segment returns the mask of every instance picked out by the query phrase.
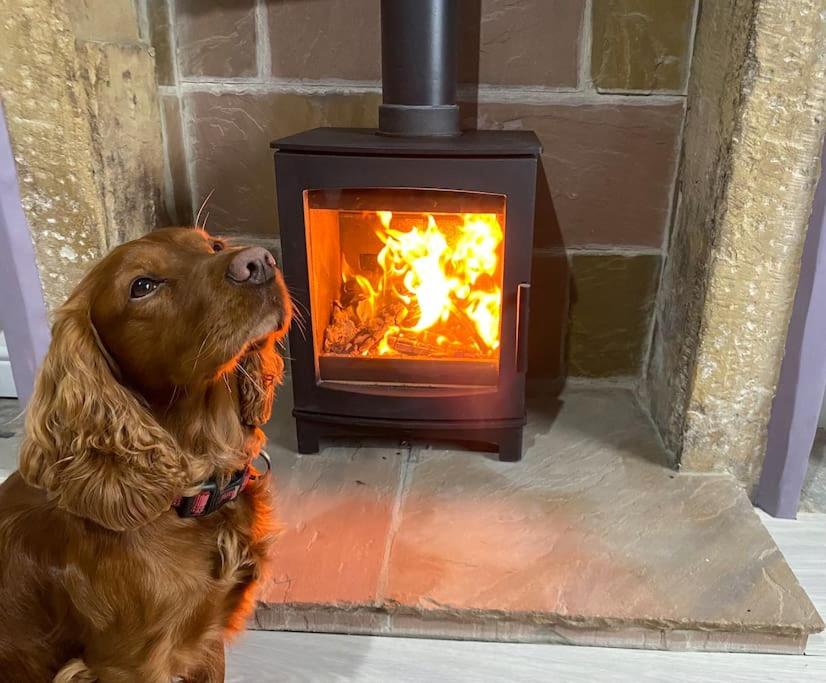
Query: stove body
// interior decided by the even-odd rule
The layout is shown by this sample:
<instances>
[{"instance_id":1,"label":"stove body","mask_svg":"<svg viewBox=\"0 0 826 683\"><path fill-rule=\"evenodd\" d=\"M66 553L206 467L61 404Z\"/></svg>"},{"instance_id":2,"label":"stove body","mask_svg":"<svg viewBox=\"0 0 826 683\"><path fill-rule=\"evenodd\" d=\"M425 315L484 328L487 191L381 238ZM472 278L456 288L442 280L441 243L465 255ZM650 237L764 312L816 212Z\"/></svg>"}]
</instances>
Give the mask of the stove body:
<instances>
[{"instance_id":1,"label":"stove body","mask_svg":"<svg viewBox=\"0 0 826 683\"><path fill-rule=\"evenodd\" d=\"M317 452L321 436L381 435L399 439L455 440L496 446L502 460L520 460L525 410L525 386L534 210L540 144L530 131L459 131L455 91L456 0L386 0L382 1L383 91L378 130L317 128L273 142L284 273L303 324L294 324L290 332L294 408L300 453Z\"/></svg>"}]
</instances>

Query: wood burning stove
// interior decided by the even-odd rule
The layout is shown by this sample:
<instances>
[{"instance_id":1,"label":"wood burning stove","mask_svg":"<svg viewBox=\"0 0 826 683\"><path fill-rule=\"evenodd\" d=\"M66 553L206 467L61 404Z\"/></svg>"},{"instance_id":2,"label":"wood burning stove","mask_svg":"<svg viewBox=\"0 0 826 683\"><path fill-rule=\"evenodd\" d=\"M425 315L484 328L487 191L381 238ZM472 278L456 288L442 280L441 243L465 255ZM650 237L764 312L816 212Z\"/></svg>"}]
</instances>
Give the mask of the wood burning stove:
<instances>
[{"instance_id":1,"label":"wood burning stove","mask_svg":"<svg viewBox=\"0 0 826 683\"><path fill-rule=\"evenodd\" d=\"M295 324L289 335L299 452L317 452L320 436L363 434L470 441L497 445L501 460L520 460L523 425L531 258L539 143L532 131L460 131L455 100L456 0L390 0L382 2L383 101L379 130L319 128L273 142L284 272L297 306L308 313L304 330Z\"/></svg>"}]
</instances>

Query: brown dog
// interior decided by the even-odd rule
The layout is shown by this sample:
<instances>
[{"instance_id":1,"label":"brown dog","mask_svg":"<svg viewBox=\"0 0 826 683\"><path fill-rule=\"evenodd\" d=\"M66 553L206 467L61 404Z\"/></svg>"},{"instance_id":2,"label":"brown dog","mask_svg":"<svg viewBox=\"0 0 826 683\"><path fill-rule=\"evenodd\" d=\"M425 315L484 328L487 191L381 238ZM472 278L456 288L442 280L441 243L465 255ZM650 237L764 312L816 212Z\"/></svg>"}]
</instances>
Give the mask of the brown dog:
<instances>
[{"instance_id":1,"label":"brown dog","mask_svg":"<svg viewBox=\"0 0 826 683\"><path fill-rule=\"evenodd\" d=\"M17 683L55 681L168 683L174 675L189 681L224 681L224 640L245 624L273 535L267 480L249 467L265 440L257 425L269 417L273 386L281 380L283 363L274 346L290 322L290 302L272 256L262 248L231 248L198 229L162 229L117 248L91 270L56 315L51 346L41 369L29 409L19 471L0 487L0 680Z\"/></svg>"}]
</instances>

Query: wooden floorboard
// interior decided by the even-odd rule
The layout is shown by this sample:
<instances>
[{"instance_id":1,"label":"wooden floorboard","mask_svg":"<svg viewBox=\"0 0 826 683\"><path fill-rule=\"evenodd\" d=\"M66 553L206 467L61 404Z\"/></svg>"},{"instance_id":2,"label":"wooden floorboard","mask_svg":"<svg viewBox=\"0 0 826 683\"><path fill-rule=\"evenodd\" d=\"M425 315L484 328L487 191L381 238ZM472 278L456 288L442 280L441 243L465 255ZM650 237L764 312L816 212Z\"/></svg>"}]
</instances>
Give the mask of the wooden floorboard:
<instances>
[{"instance_id":1,"label":"wooden floorboard","mask_svg":"<svg viewBox=\"0 0 826 683\"><path fill-rule=\"evenodd\" d=\"M826 681L826 640L821 635L811 639L805 656L698 653L677 653L559 646L426 640L265 632L251 632L244 635L230 650L227 683L260 683L284 681L323 683L327 681L381 682L546 681L578 683L610 681L751 682L776 681L787 683ZM803 514L795 521L774 520L761 514L764 522L822 615L826 612L826 514Z\"/></svg>"}]
</instances>

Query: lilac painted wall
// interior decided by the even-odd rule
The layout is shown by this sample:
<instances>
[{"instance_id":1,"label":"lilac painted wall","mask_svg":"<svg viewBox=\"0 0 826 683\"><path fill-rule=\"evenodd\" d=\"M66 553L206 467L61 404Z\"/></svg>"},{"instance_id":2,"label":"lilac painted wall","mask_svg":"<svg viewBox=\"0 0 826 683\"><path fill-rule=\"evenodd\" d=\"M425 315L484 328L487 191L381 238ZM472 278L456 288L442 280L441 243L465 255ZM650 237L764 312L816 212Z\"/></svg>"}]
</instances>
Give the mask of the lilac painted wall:
<instances>
[{"instance_id":1,"label":"lilac painted wall","mask_svg":"<svg viewBox=\"0 0 826 683\"><path fill-rule=\"evenodd\" d=\"M0 101L0 315L11 362L13 376L20 400L25 406L32 392L35 373L48 347L50 338L45 306L30 233L21 202L13 155L2 106Z\"/></svg>"},{"instance_id":2,"label":"lilac painted wall","mask_svg":"<svg viewBox=\"0 0 826 683\"><path fill-rule=\"evenodd\" d=\"M821 175L813 205L813 211L804 247L799 283L789 327L785 353L768 429L767 450L756 498L757 505L776 517L794 518L797 513L802 488L807 471L826 387L826 179ZM826 166L826 145L821 160Z\"/></svg>"}]
</instances>

